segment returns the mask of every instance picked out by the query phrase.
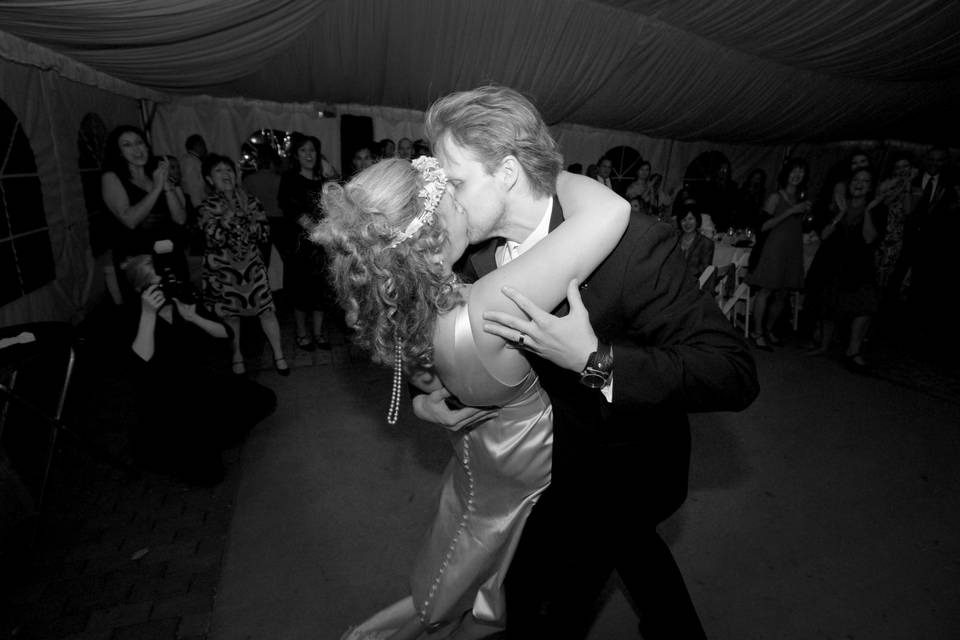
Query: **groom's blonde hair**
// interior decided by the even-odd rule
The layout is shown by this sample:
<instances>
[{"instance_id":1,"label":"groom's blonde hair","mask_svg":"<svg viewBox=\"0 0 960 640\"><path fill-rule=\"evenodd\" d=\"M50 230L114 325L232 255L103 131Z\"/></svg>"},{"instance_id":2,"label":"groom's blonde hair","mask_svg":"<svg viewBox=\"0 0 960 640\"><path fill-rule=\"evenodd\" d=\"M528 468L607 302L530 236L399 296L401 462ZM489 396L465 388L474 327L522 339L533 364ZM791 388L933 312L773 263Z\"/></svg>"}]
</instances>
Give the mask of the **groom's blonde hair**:
<instances>
[{"instance_id":1,"label":"groom's blonde hair","mask_svg":"<svg viewBox=\"0 0 960 640\"><path fill-rule=\"evenodd\" d=\"M492 173L500 161L509 154L515 156L526 173L532 190L539 196L551 196L555 194L557 177L563 167L563 157L545 122L532 102L515 90L497 85L488 85L467 91L455 92L437 100L428 110L425 119L426 136L435 145L443 135L449 135L453 141L475 153L488 172Z\"/></svg>"}]
</instances>

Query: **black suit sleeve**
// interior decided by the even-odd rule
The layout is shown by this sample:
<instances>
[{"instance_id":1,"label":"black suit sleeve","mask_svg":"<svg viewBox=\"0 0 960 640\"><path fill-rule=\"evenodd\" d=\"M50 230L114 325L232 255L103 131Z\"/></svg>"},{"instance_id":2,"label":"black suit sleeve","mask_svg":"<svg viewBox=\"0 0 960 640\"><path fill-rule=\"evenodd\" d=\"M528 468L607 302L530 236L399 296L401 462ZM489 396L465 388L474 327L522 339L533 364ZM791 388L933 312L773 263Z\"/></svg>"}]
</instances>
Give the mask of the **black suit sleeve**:
<instances>
[{"instance_id":1,"label":"black suit sleeve","mask_svg":"<svg viewBox=\"0 0 960 640\"><path fill-rule=\"evenodd\" d=\"M626 262L621 295L623 317L627 324L621 338L613 340L615 362L613 382L613 404L617 411L639 407L674 406L686 412L737 410L745 409L759 394L756 366L745 340L721 313L714 299L684 276L684 263L673 234L667 225L653 225L633 238L632 252Z\"/></svg>"}]
</instances>

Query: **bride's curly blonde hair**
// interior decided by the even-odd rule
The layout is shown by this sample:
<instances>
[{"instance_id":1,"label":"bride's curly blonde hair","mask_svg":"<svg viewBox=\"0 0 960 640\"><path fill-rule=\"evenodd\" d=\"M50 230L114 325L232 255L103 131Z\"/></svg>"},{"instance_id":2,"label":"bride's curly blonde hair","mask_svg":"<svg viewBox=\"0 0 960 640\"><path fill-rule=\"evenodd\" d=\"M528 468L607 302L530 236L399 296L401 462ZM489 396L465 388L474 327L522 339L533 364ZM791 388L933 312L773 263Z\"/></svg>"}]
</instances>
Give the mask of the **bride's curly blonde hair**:
<instances>
[{"instance_id":1,"label":"bride's curly blonde hair","mask_svg":"<svg viewBox=\"0 0 960 640\"><path fill-rule=\"evenodd\" d=\"M424 201L416 196L425 183L421 173L406 160L386 159L364 170L345 185L329 184L324 187L322 202L324 218L310 230L310 239L325 246L328 257L328 272L340 304L347 312L348 322L355 330L354 342L369 351L374 361L383 364L394 364L396 340L401 340L403 369L408 374L433 371L433 334L437 315L448 311L460 302L454 275L444 273L439 256L447 235L438 214L412 236L391 247L397 232L404 230L411 219L423 210Z\"/></svg>"}]
</instances>

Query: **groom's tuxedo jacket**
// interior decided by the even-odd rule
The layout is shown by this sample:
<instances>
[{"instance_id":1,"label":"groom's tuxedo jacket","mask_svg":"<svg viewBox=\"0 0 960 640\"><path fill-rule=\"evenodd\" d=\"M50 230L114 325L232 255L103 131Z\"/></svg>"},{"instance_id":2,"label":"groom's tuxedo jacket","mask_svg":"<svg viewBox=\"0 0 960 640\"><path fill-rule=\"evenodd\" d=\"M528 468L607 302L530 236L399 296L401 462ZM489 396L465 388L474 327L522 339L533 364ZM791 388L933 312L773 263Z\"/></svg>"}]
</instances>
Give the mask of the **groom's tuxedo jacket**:
<instances>
[{"instance_id":1,"label":"groom's tuxedo jacket","mask_svg":"<svg viewBox=\"0 0 960 640\"><path fill-rule=\"evenodd\" d=\"M649 216L632 216L627 231L614 251L583 284L580 292L598 339L614 345L613 402L609 404L600 391L587 388L579 382L579 374L534 357L532 363L552 401L554 414L554 457L551 493L563 492L564 502L572 508L581 499L595 506L598 493L629 495L631 511L652 524L668 517L686 497L690 448L688 412L742 410L759 394L755 364L746 343L719 310L713 298L699 290L695 280L687 278L673 228ZM463 277L467 281L495 269L496 240L475 247L464 260ZM560 203L555 197L550 228L555 229L563 220ZM565 315L566 303L553 312Z\"/></svg>"}]
</instances>

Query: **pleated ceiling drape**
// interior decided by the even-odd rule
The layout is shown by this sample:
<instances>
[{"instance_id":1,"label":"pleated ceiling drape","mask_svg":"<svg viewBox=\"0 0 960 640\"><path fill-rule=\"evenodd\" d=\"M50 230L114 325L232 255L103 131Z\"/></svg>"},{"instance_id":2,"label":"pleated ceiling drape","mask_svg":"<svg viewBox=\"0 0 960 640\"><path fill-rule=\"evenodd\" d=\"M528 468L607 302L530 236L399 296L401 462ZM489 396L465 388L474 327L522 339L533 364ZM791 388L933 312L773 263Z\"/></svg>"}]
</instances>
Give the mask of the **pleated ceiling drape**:
<instances>
[{"instance_id":1,"label":"pleated ceiling drape","mask_svg":"<svg viewBox=\"0 0 960 640\"><path fill-rule=\"evenodd\" d=\"M637 132L654 137L757 143L901 135L938 135L937 121L960 102L960 3L943 0L711 0L279 0L271 3L258 0L7 0L0 5L0 29L51 48L117 78L165 92L243 97L281 102L351 103L423 110L439 95L487 82L507 83L534 98L551 124L562 122Z\"/></svg>"}]
</instances>

